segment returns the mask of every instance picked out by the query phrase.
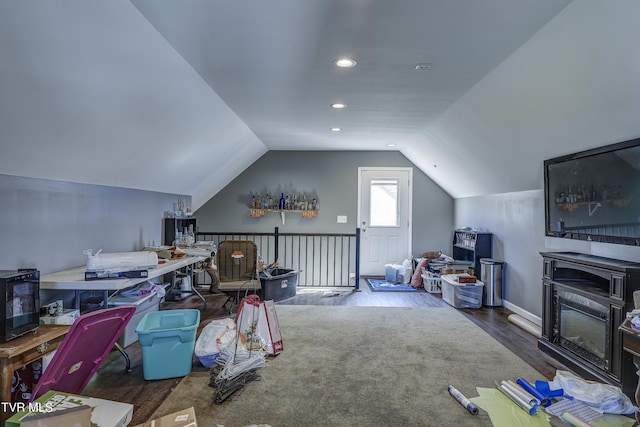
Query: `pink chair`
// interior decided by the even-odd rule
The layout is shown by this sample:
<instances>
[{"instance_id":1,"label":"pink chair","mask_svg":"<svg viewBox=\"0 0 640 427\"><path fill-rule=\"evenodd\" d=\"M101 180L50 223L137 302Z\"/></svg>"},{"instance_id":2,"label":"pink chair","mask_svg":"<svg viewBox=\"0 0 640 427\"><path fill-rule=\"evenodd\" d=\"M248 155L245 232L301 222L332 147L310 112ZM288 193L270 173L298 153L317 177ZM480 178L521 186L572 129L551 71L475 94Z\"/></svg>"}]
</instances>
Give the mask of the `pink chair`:
<instances>
[{"instance_id":1,"label":"pink chair","mask_svg":"<svg viewBox=\"0 0 640 427\"><path fill-rule=\"evenodd\" d=\"M51 362L34 388L29 402L33 401L38 397L50 390L75 394L80 394L114 346L136 310L136 306L122 306L94 311L81 315L73 324L58 348ZM118 347L125 357L128 363L128 357L124 351Z\"/></svg>"}]
</instances>

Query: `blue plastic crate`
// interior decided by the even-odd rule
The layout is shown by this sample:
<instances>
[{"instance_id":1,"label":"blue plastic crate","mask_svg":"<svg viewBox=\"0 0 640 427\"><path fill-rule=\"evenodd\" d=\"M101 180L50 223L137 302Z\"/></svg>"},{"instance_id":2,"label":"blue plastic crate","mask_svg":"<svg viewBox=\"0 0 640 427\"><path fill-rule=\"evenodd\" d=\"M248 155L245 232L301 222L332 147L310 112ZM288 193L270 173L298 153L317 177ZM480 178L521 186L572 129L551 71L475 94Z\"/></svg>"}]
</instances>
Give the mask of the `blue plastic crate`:
<instances>
[{"instance_id":1,"label":"blue plastic crate","mask_svg":"<svg viewBox=\"0 0 640 427\"><path fill-rule=\"evenodd\" d=\"M200 321L200 311L193 309L186 309L182 310L170 310L147 313L141 320L136 328L142 352L143 371L144 379L149 380L172 378L185 376L191 373L197 328Z\"/></svg>"}]
</instances>

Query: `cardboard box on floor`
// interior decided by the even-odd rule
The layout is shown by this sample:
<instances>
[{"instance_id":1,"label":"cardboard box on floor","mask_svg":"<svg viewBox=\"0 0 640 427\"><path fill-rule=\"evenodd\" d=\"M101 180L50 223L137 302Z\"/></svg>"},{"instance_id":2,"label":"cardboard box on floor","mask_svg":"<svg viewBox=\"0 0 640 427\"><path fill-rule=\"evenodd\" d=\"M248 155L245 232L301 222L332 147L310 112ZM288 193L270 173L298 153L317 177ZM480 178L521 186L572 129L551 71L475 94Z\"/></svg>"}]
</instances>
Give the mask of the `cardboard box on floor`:
<instances>
[{"instance_id":1,"label":"cardboard box on floor","mask_svg":"<svg viewBox=\"0 0 640 427\"><path fill-rule=\"evenodd\" d=\"M156 419L140 424L133 427L198 427L194 408L191 407Z\"/></svg>"},{"instance_id":2,"label":"cardboard box on floor","mask_svg":"<svg viewBox=\"0 0 640 427\"><path fill-rule=\"evenodd\" d=\"M133 405L127 403L112 401L86 396L82 396L50 390L26 406L25 410L18 412L9 418L5 423L5 427L21 427L23 420L30 416L50 413L54 411L76 407L84 405L91 407L91 422L92 426L103 427L126 427L131 422L133 411Z\"/></svg>"},{"instance_id":3,"label":"cardboard box on floor","mask_svg":"<svg viewBox=\"0 0 640 427\"><path fill-rule=\"evenodd\" d=\"M50 413L46 413L39 415L35 415L24 418L21 422L21 427L67 427L71 426L76 427L91 427L91 407L85 405L77 407L54 411Z\"/></svg>"}]
</instances>

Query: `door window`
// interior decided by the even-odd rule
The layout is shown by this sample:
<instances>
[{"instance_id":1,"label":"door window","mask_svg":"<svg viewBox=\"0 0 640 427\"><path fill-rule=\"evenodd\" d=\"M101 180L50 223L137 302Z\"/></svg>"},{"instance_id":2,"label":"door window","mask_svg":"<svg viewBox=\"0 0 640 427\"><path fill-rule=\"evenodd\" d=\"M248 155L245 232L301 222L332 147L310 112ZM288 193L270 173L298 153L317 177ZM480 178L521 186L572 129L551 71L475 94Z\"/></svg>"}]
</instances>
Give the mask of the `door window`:
<instances>
[{"instance_id":1,"label":"door window","mask_svg":"<svg viewBox=\"0 0 640 427\"><path fill-rule=\"evenodd\" d=\"M372 179L370 182L370 210L369 214L371 227L395 227L399 226L398 211L398 190L399 184L397 180L389 179Z\"/></svg>"}]
</instances>

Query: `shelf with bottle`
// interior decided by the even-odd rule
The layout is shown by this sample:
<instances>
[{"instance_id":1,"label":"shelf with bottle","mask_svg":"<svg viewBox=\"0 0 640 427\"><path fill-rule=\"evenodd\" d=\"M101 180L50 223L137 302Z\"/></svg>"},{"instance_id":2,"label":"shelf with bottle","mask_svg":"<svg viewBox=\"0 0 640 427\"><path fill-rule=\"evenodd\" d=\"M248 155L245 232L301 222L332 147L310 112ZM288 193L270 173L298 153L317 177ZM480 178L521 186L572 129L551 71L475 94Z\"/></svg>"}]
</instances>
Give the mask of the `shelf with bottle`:
<instances>
[{"instance_id":1,"label":"shelf with bottle","mask_svg":"<svg viewBox=\"0 0 640 427\"><path fill-rule=\"evenodd\" d=\"M262 209L250 208L249 213L250 217L258 218L263 217L268 213L299 213L302 218L315 218L319 211L317 210L305 210L289 209L291 210L283 209Z\"/></svg>"},{"instance_id":2,"label":"shelf with bottle","mask_svg":"<svg viewBox=\"0 0 640 427\"><path fill-rule=\"evenodd\" d=\"M267 193L265 196L257 195L252 195L252 198L249 211L250 217L259 218L264 217L266 213L299 213L302 218L315 218L319 210L319 206L317 197L307 197L307 194L298 195L297 193L290 194L281 193L279 200L275 200L274 197Z\"/></svg>"}]
</instances>

